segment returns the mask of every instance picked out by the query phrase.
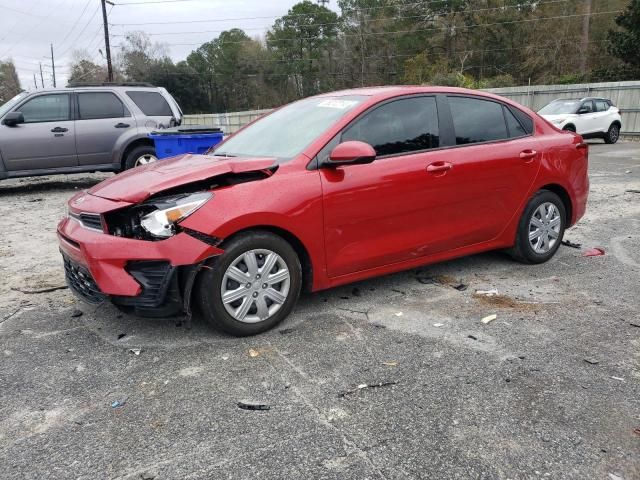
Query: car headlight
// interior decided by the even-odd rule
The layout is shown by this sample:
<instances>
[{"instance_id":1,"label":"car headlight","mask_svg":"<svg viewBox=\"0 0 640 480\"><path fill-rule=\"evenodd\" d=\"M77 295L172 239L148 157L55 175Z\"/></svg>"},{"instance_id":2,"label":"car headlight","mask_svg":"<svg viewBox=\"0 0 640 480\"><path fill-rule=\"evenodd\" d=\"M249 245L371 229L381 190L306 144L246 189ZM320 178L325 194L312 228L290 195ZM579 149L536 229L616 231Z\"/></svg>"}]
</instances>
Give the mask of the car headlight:
<instances>
[{"instance_id":1,"label":"car headlight","mask_svg":"<svg viewBox=\"0 0 640 480\"><path fill-rule=\"evenodd\" d=\"M155 210L142 216L140 220L140 224L144 230L155 237L160 238L168 238L175 234L176 230L175 225L192 214L214 196L209 192L197 192L199 193L185 194L168 197L159 198L147 204L155 208Z\"/></svg>"},{"instance_id":2,"label":"car headlight","mask_svg":"<svg viewBox=\"0 0 640 480\"><path fill-rule=\"evenodd\" d=\"M552 122L552 123L559 124L563 123L566 119L567 118L561 118L557 119L553 119Z\"/></svg>"}]
</instances>

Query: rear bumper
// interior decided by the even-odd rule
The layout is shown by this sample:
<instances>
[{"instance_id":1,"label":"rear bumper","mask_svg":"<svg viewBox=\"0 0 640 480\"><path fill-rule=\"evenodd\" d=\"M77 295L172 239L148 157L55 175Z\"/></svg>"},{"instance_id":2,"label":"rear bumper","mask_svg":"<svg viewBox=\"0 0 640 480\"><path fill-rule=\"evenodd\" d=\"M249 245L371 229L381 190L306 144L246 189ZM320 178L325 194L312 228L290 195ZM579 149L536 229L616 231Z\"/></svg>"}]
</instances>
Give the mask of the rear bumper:
<instances>
[{"instance_id":1,"label":"rear bumper","mask_svg":"<svg viewBox=\"0 0 640 480\"><path fill-rule=\"evenodd\" d=\"M180 233L166 240L154 242L117 237L84 228L73 219L65 218L58 225L59 246L64 260L67 283L76 294L89 303L99 303L108 299L119 305L135 309L136 313L144 315L171 315L181 312L186 297L184 293L189 277L196 274L198 265L207 259L221 254L222 250L186 233Z\"/></svg>"}]
</instances>

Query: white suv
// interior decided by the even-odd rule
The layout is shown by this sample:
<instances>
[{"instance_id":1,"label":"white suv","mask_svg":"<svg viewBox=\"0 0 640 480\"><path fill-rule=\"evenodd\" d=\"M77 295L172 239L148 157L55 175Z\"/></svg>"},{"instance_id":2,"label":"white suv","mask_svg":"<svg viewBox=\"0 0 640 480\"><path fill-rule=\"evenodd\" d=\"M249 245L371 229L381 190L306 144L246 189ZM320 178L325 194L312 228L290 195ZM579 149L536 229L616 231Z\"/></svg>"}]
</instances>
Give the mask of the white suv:
<instances>
[{"instance_id":1,"label":"white suv","mask_svg":"<svg viewBox=\"0 0 640 480\"><path fill-rule=\"evenodd\" d=\"M606 144L613 144L618 140L622 124L619 109L613 105L610 99L588 97L581 99L561 99L555 100L539 110L539 114L559 129L572 131L581 135L585 138L603 138Z\"/></svg>"}]
</instances>

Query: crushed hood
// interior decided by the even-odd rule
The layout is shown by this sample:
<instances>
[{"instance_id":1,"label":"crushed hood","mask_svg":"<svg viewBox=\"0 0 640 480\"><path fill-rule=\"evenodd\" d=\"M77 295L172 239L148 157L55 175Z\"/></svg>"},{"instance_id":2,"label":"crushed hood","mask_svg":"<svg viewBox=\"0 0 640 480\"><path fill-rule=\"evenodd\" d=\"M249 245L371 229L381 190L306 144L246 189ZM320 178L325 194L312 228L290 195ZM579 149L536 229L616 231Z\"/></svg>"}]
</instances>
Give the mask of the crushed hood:
<instances>
[{"instance_id":1,"label":"crushed hood","mask_svg":"<svg viewBox=\"0 0 640 480\"><path fill-rule=\"evenodd\" d=\"M206 180L225 174L235 174L266 170L275 165L275 159L271 158L240 159L202 155L187 154L182 156L160 161L134 168L110 178L96 185L89 190L89 194L110 200L134 203L138 203L155 194L170 189L194 182Z\"/></svg>"}]
</instances>

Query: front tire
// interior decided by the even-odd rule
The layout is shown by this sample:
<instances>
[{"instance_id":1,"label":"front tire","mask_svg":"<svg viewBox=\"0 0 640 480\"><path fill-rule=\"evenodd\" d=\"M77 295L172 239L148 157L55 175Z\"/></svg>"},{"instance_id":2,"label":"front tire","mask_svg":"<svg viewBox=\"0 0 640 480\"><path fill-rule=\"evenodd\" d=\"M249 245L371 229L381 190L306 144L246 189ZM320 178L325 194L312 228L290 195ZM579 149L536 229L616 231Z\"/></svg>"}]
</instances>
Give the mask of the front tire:
<instances>
[{"instance_id":1,"label":"front tire","mask_svg":"<svg viewBox=\"0 0 640 480\"><path fill-rule=\"evenodd\" d=\"M619 138L620 131L620 127L616 124L612 124L607 131L604 136L604 140L606 144L613 144L617 142Z\"/></svg>"},{"instance_id":2,"label":"front tire","mask_svg":"<svg viewBox=\"0 0 640 480\"><path fill-rule=\"evenodd\" d=\"M266 231L252 231L237 236L224 247L224 253L212 261L209 269L204 270L198 286L197 294L203 316L216 328L234 336L246 336L258 334L270 329L285 319L295 306L301 290L302 274L300 261L295 251L288 242L278 236Z\"/></svg>"},{"instance_id":3,"label":"front tire","mask_svg":"<svg viewBox=\"0 0 640 480\"><path fill-rule=\"evenodd\" d=\"M543 263L552 258L561 244L566 224L566 210L564 204L558 195L548 190L540 190L529 201L520 220L516 236L515 244L509 253L517 260L524 263L533 264Z\"/></svg>"}]
</instances>

